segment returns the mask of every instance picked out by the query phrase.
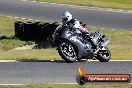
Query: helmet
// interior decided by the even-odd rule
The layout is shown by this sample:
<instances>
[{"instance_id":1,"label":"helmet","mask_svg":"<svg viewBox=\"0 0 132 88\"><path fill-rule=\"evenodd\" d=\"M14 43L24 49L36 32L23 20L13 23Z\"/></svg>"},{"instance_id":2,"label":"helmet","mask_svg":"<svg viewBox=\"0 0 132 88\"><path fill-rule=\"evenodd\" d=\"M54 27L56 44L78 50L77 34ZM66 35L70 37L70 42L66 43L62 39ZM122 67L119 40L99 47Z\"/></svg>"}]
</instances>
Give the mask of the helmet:
<instances>
[{"instance_id":1,"label":"helmet","mask_svg":"<svg viewBox=\"0 0 132 88\"><path fill-rule=\"evenodd\" d=\"M63 21L65 21L66 22L71 20L72 19L72 15L67 11L66 11L61 14L62 20Z\"/></svg>"}]
</instances>

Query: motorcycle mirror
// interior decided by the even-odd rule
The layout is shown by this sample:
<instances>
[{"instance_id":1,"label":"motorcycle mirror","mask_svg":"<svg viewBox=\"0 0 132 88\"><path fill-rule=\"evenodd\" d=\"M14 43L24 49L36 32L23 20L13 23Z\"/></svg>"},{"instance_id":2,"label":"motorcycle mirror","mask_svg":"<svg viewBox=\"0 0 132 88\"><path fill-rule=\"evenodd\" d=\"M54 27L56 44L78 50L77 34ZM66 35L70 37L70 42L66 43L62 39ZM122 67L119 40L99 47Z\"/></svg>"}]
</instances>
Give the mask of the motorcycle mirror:
<instances>
[{"instance_id":1,"label":"motorcycle mirror","mask_svg":"<svg viewBox=\"0 0 132 88\"><path fill-rule=\"evenodd\" d=\"M100 31L101 30L98 30L98 34Z\"/></svg>"},{"instance_id":2,"label":"motorcycle mirror","mask_svg":"<svg viewBox=\"0 0 132 88\"><path fill-rule=\"evenodd\" d=\"M104 35L101 37L104 38L106 36Z\"/></svg>"}]
</instances>

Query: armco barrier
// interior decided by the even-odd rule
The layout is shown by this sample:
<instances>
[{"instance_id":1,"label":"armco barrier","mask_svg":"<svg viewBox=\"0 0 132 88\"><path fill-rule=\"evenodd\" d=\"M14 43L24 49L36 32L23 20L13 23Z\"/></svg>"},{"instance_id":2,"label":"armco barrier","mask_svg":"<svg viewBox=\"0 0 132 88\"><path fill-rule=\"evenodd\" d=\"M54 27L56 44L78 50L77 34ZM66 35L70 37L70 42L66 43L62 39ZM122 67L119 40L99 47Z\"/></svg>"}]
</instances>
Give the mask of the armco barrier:
<instances>
[{"instance_id":1,"label":"armco barrier","mask_svg":"<svg viewBox=\"0 0 132 88\"><path fill-rule=\"evenodd\" d=\"M23 40L27 40L25 41L31 40L29 41L33 40L32 41L40 42L47 41L48 38L51 37L51 36L54 32L56 28L59 24L57 22L53 23L49 23L45 22L47 23L41 22L22 22L18 21L20 22L15 22L15 37L20 39Z\"/></svg>"}]
</instances>

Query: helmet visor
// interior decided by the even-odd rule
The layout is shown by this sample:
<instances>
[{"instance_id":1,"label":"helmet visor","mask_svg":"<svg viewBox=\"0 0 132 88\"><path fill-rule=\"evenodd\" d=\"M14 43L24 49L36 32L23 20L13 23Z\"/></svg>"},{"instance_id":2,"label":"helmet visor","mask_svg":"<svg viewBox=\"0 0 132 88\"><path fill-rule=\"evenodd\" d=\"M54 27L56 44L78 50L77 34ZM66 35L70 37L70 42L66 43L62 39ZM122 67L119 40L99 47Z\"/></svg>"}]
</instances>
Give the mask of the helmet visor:
<instances>
[{"instance_id":1,"label":"helmet visor","mask_svg":"<svg viewBox=\"0 0 132 88\"><path fill-rule=\"evenodd\" d=\"M65 22L69 19L66 18L62 18L62 22Z\"/></svg>"}]
</instances>

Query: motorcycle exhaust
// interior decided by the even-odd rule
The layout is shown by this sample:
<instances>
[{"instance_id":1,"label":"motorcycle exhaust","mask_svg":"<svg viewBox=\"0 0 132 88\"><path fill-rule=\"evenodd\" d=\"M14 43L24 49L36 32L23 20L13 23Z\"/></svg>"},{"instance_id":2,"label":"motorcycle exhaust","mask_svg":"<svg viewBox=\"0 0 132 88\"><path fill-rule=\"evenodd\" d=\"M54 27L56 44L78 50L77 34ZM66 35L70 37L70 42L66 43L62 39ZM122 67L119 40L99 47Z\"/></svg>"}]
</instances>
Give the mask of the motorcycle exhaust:
<instances>
[{"instance_id":1,"label":"motorcycle exhaust","mask_svg":"<svg viewBox=\"0 0 132 88\"><path fill-rule=\"evenodd\" d=\"M102 44L100 44L98 49L95 51L94 52L95 55L99 50L107 45L110 41L107 39L106 39L102 42L100 43Z\"/></svg>"}]
</instances>

